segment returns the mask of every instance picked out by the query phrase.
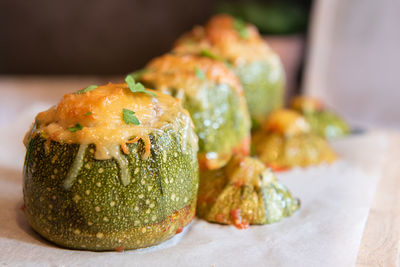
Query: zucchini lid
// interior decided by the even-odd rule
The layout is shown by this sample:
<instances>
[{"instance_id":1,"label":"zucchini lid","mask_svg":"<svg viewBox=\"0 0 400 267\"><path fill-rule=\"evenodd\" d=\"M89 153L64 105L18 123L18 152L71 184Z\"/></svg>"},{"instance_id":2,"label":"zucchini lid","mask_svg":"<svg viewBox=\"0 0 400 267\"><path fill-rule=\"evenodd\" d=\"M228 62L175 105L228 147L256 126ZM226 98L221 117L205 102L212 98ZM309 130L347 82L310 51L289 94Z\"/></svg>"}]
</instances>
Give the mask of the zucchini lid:
<instances>
[{"instance_id":1,"label":"zucchini lid","mask_svg":"<svg viewBox=\"0 0 400 267\"><path fill-rule=\"evenodd\" d=\"M271 170L265 167L263 163L254 158L236 156L222 169L201 173L197 211L199 217L211 222L215 222L225 224L232 224L239 228L245 228L250 224L266 224L276 222L290 215L299 208L300 203L297 199L293 198L287 188L278 182Z\"/></svg>"}]
</instances>

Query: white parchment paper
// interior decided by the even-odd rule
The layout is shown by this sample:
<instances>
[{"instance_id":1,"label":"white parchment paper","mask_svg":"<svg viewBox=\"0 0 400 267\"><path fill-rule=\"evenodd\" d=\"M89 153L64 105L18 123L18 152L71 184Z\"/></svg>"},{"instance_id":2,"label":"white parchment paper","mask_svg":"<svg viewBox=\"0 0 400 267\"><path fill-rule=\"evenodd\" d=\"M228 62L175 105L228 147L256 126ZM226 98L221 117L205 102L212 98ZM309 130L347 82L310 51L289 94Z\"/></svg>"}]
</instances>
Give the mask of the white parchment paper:
<instances>
[{"instance_id":1,"label":"white parchment paper","mask_svg":"<svg viewBox=\"0 0 400 267\"><path fill-rule=\"evenodd\" d=\"M301 199L302 208L292 216L276 224L261 226L252 226L246 230L239 230L234 227L208 223L197 219L185 231L169 241L157 247L137 251L113 252L93 252L69 250L57 247L46 241L32 231L26 221L23 212L19 209L22 204L22 166L25 151L21 141L36 112L49 106L45 104L28 107L12 125L0 129L0 264L8 266L183 266L354 266L364 226L380 175L387 145L387 138L384 133L372 132L350 137L337 141L333 145L342 159L331 166L321 166L304 169L299 169L277 174L279 180L290 189L295 196Z\"/></svg>"}]
</instances>

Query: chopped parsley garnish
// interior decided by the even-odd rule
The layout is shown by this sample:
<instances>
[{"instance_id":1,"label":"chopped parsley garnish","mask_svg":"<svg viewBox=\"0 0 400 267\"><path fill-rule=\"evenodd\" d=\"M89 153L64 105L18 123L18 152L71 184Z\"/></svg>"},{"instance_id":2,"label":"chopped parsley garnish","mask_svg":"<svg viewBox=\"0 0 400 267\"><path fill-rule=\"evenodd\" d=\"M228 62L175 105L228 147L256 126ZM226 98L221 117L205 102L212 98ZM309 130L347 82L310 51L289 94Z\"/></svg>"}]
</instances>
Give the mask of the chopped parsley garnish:
<instances>
[{"instance_id":1,"label":"chopped parsley garnish","mask_svg":"<svg viewBox=\"0 0 400 267\"><path fill-rule=\"evenodd\" d=\"M196 75L199 79L204 80L206 79L206 75L205 74L200 68L196 67L195 67L194 71Z\"/></svg>"},{"instance_id":2,"label":"chopped parsley garnish","mask_svg":"<svg viewBox=\"0 0 400 267\"><path fill-rule=\"evenodd\" d=\"M135 86L135 80L132 75L127 75L125 79L125 82L128 84L129 88L134 88Z\"/></svg>"},{"instance_id":3,"label":"chopped parsley garnish","mask_svg":"<svg viewBox=\"0 0 400 267\"><path fill-rule=\"evenodd\" d=\"M123 119L126 124L129 124L140 125L140 122L138 118L134 115L135 113L136 112L124 108L123 111Z\"/></svg>"},{"instance_id":4,"label":"chopped parsley garnish","mask_svg":"<svg viewBox=\"0 0 400 267\"><path fill-rule=\"evenodd\" d=\"M97 85L91 85L81 90L76 92L76 94L84 94L84 93L92 91L98 87Z\"/></svg>"},{"instance_id":5,"label":"chopped parsley garnish","mask_svg":"<svg viewBox=\"0 0 400 267\"><path fill-rule=\"evenodd\" d=\"M220 59L215 55L215 54L210 51L206 49L202 49L200 53L201 56L207 57L211 59L218 60Z\"/></svg>"},{"instance_id":6,"label":"chopped parsley garnish","mask_svg":"<svg viewBox=\"0 0 400 267\"><path fill-rule=\"evenodd\" d=\"M88 111L90 112L85 113L84 116L87 116L92 115L92 112Z\"/></svg>"},{"instance_id":7,"label":"chopped parsley garnish","mask_svg":"<svg viewBox=\"0 0 400 267\"><path fill-rule=\"evenodd\" d=\"M128 85L129 88L132 93L136 93L141 92L139 93L144 93L148 94L152 96L156 96L156 94L150 91L147 91L145 87L140 82L138 83L135 82L135 80L132 75L127 75L125 79L125 81Z\"/></svg>"},{"instance_id":8,"label":"chopped parsley garnish","mask_svg":"<svg viewBox=\"0 0 400 267\"><path fill-rule=\"evenodd\" d=\"M71 132L75 132L81 130L82 130L82 128L81 124L78 123L74 126L67 129Z\"/></svg>"},{"instance_id":9,"label":"chopped parsley garnish","mask_svg":"<svg viewBox=\"0 0 400 267\"><path fill-rule=\"evenodd\" d=\"M142 91L145 92L146 90L146 88L139 82L140 83L136 83L135 86L135 91L142 92ZM149 93L148 91L147 93Z\"/></svg>"},{"instance_id":10,"label":"chopped parsley garnish","mask_svg":"<svg viewBox=\"0 0 400 267\"><path fill-rule=\"evenodd\" d=\"M133 72L130 74L135 80L137 79L141 79L143 75L150 71L150 69L148 68L144 68Z\"/></svg>"},{"instance_id":11,"label":"chopped parsley garnish","mask_svg":"<svg viewBox=\"0 0 400 267\"><path fill-rule=\"evenodd\" d=\"M239 19L235 19L233 26L240 36L245 39L246 37L247 39L248 34L245 22L243 20Z\"/></svg>"}]
</instances>

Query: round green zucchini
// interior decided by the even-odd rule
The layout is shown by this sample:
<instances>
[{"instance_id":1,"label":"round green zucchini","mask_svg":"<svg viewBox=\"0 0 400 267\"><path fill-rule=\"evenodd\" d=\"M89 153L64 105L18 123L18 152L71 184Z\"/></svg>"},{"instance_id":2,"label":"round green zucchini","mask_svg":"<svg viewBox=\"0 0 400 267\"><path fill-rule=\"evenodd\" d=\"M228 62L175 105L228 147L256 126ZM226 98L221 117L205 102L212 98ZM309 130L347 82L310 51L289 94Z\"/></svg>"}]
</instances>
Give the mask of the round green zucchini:
<instances>
[{"instance_id":1,"label":"round green zucchini","mask_svg":"<svg viewBox=\"0 0 400 267\"><path fill-rule=\"evenodd\" d=\"M187 126L183 120L178 120L180 127L165 127L149 134L150 152L146 159L142 158L146 151L146 143L140 139L135 143L126 144L127 151L119 150L118 157L100 160L96 158L96 148L95 144L84 145L75 143L54 141L45 133L37 129L37 122L28 140L24 168L23 191L26 216L32 228L45 238L61 246L69 248L98 251L132 249L142 248L158 244L180 232L194 218L198 184L197 143L189 142L184 136Z\"/></svg>"},{"instance_id":2,"label":"round green zucchini","mask_svg":"<svg viewBox=\"0 0 400 267\"><path fill-rule=\"evenodd\" d=\"M283 106L285 82L284 70L278 55L274 52L261 37L255 26L235 19L229 15L221 14L213 17L208 21L204 27L200 26L196 26L192 31L183 35L177 42L174 48L173 52L177 54L193 54L211 58L220 61L225 62L238 76L243 86L251 117L253 130L258 128L267 115L272 111Z\"/></svg>"},{"instance_id":3,"label":"round green zucchini","mask_svg":"<svg viewBox=\"0 0 400 267\"><path fill-rule=\"evenodd\" d=\"M201 169L213 169L218 168L226 164L234 153L249 155L250 121L246 103L240 83L231 71L221 63L210 59L193 56L179 56L167 54L151 61L141 75L136 75L136 78L147 86L180 99L184 108L188 109L195 126L195 131L199 139L199 161Z\"/></svg>"}]
</instances>

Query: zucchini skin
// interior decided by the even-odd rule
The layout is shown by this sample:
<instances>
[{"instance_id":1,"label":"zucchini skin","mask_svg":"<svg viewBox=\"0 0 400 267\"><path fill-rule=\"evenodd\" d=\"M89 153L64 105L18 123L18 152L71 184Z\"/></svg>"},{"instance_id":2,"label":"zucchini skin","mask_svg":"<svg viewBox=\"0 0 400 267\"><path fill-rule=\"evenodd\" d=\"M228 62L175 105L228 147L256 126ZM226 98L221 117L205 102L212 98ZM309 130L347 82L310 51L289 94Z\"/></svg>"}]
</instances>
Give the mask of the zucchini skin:
<instances>
[{"instance_id":1,"label":"zucchini skin","mask_svg":"<svg viewBox=\"0 0 400 267\"><path fill-rule=\"evenodd\" d=\"M78 151L80 145L61 143L50 141L47 152L45 148L46 139L40 133L29 140L24 167L23 189L26 216L33 229L45 238L63 247L78 249L99 251L121 249L136 249L155 245L172 237L191 221L194 216L198 185L198 164L195 148L190 147L185 151L181 150L182 139L180 135L170 129L158 134L150 134L151 146L151 153L148 159L143 161L144 145L142 141L128 145L130 153L125 156L129 163L128 167L131 177L130 183L124 187L119 179L120 169L115 160L96 160L94 156L95 146L90 144L86 150L82 166L71 188L65 190L63 183Z\"/></svg>"},{"instance_id":2,"label":"zucchini skin","mask_svg":"<svg viewBox=\"0 0 400 267\"><path fill-rule=\"evenodd\" d=\"M257 129L269 113L274 110L283 107L285 82L284 71L280 61L277 63L273 63L274 57L269 60L248 62L243 65L234 67L234 71L239 78L242 84L252 121L252 128Z\"/></svg>"},{"instance_id":3,"label":"zucchini skin","mask_svg":"<svg viewBox=\"0 0 400 267\"><path fill-rule=\"evenodd\" d=\"M199 138L199 161L201 169L215 169L223 166L228 162L232 155L238 152L246 155L250 152L240 150L241 146L246 150L246 142L250 137L250 123L246 106L241 105L241 97L236 93L226 84L210 86L207 95L207 106L203 105L204 101L197 101L194 99L184 99L182 103L183 107L189 111L195 125L195 131ZM214 159L206 158L208 153L213 153L218 156ZM206 120L212 125L205 125Z\"/></svg>"},{"instance_id":4,"label":"zucchini skin","mask_svg":"<svg viewBox=\"0 0 400 267\"><path fill-rule=\"evenodd\" d=\"M346 135L350 132L350 128L346 121L339 116L333 112L327 109L319 99L313 98L309 96L297 96L292 100L291 104L291 108L301 113L310 125L313 132L318 135L324 138L329 139L333 139L341 137Z\"/></svg>"},{"instance_id":5,"label":"zucchini skin","mask_svg":"<svg viewBox=\"0 0 400 267\"><path fill-rule=\"evenodd\" d=\"M183 96L182 105L189 112L195 126L195 132L199 139L199 149L198 154L200 169L204 170L220 168L225 165L234 154L238 154L249 155L250 130L251 126L249 113L247 109L246 102L243 95L240 95L231 88L230 85L224 83L218 84L210 83L206 84L207 90L202 90L202 98ZM150 80L142 79L139 75L139 81L147 86L156 90L161 90ZM161 88L173 97L177 97L176 89L171 87Z\"/></svg>"},{"instance_id":6,"label":"zucchini skin","mask_svg":"<svg viewBox=\"0 0 400 267\"><path fill-rule=\"evenodd\" d=\"M251 164L257 159L248 159L244 165L232 168L229 164L223 168L200 173L200 181L197 206L197 216L211 222L223 224L232 224L239 228L246 228L245 224L269 224L277 222L291 215L300 208L300 201L292 196L289 190L274 178L266 184L260 185L256 185L247 181L245 176L242 181L233 181L229 179L230 174L235 172L239 168L244 168L246 173L250 175L256 172L257 178L261 179L261 173L257 173Z\"/></svg>"},{"instance_id":7,"label":"zucchini skin","mask_svg":"<svg viewBox=\"0 0 400 267\"><path fill-rule=\"evenodd\" d=\"M303 114L307 121L311 127L313 132L322 137L328 139L333 139L345 136L350 133L350 128L348 124L341 118L335 114L331 112L327 111L317 111Z\"/></svg>"}]
</instances>

